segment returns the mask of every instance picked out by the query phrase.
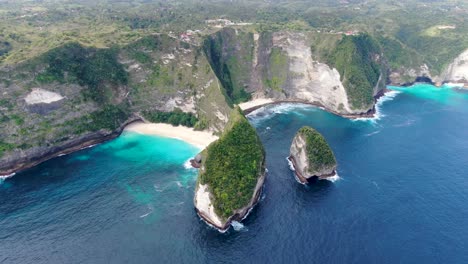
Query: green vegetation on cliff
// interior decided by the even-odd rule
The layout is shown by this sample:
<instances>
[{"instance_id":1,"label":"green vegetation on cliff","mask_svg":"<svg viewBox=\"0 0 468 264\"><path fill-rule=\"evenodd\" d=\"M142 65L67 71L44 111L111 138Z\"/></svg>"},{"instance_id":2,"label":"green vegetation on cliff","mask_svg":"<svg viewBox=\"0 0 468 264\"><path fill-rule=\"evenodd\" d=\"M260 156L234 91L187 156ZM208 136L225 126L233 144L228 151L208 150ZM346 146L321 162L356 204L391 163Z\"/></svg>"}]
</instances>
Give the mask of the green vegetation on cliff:
<instances>
[{"instance_id":1,"label":"green vegetation on cliff","mask_svg":"<svg viewBox=\"0 0 468 264\"><path fill-rule=\"evenodd\" d=\"M212 200L216 213L223 218L227 218L232 215L234 211L247 205L252 198L255 187L258 179L264 172L264 160L265 156L263 147L254 127L248 121L243 115L240 109L236 107L230 117L230 120L224 132L218 140L210 145L204 152L205 158L203 162L204 170L200 171L199 180L201 184L208 184L210 190L214 199Z\"/></svg>"},{"instance_id":2,"label":"green vegetation on cliff","mask_svg":"<svg viewBox=\"0 0 468 264\"><path fill-rule=\"evenodd\" d=\"M267 78L265 81L265 85L278 92L282 92L282 87L286 82L288 75L288 56L280 48L274 47L272 49L268 59L268 65L269 65L267 74Z\"/></svg>"},{"instance_id":3,"label":"green vegetation on cliff","mask_svg":"<svg viewBox=\"0 0 468 264\"><path fill-rule=\"evenodd\" d=\"M69 43L54 49L41 56L40 61L48 66L44 71L39 73L36 78L40 83L50 83L56 81L62 83L75 83L88 88L84 92L85 97L100 103L106 102L106 84L115 85L125 85L128 81L128 75L123 66L117 61L118 48L105 49L87 48L77 43Z\"/></svg>"},{"instance_id":4,"label":"green vegetation on cliff","mask_svg":"<svg viewBox=\"0 0 468 264\"><path fill-rule=\"evenodd\" d=\"M111 104L103 106L102 110L95 111L87 115L71 120L65 122L65 126L73 127L73 133L78 134L95 131L102 129L106 129L111 131L117 129L121 125L128 119L130 115L126 106L124 105L109 105Z\"/></svg>"},{"instance_id":5,"label":"green vegetation on cliff","mask_svg":"<svg viewBox=\"0 0 468 264\"><path fill-rule=\"evenodd\" d=\"M336 68L339 72L344 85L353 108L360 109L368 109L373 103L373 98L374 88L377 84L380 76L380 67L377 61L381 53L378 44L374 41L370 35L365 34L361 34L356 36L344 36L328 54L325 58L328 64Z\"/></svg>"},{"instance_id":6,"label":"green vegetation on cliff","mask_svg":"<svg viewBox=\"0 0 468 264\"><path fill-rule=\"evenodd\" d=\"M6 152L12 150L16 147L12 144L1 141L0 142L0 157L2 157L5 151Z\"/></svg>"},{"instance_id":7,"label":"green vegetation on cliff","mask_svg":"<svg viewBox=\"0 0 468 264\"><path fill-rule=\"evenodd\" d=\"M198 121L197 117L192 113L186 113L179 109L175 109L175 110L171 112L155 111L143 111L143 116L151 122L156 123L168 123L177 126L181 125L189 127L194 127Z\"/></svg>"},{"instance_id":8,"label":"green vegetation on cliff","mask_svg":"<svg viewBox=\"0 0 468 264\"><path fill-rule=\"evenodd\" d=\"M226 28L206 38L203 43L203 47L213 70L223 86L223 91L227 102L231 105L247 101L252 97L247 93L245 89L248 85L248 81L250 76L251 64L254 46L253 41L253 34L250 32L237 32L232 28Z\"/></svg>"},{"instance_id":9,"label":"green vegetation on cliff","mask_svg":"<svg viewBox=\"0 0 468 264\"><path fill-rule=\"evenodd\" d=\"M309 171L312 172L319 171L325 168L336 166L336 160L332 151L325 139L319 132L312 128L307 126L303 126L298 132L298 134L304 136L306 143L306 150L307 156L309 163Z\"/></svg>"}]
</instances>

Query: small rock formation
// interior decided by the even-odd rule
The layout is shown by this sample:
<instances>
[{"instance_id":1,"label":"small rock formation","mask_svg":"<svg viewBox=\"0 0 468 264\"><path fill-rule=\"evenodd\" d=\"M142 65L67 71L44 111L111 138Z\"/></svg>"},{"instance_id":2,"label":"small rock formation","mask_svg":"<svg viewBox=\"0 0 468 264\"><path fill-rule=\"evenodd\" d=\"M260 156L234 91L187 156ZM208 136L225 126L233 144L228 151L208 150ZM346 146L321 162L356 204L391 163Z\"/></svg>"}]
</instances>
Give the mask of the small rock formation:
<instances>
[{"instance_id":1,"label":"small rock formation","mask_svg":"<svg viewBox=\"0 0 468 264\"><path fill-rule=\"evenodd\" d=\"M322 135L311 127L304 126L298 131L293 140L290 150L290 155L288 159L291 161L294 167L297 178L303 184L307 183L312 177L325 178L335 176L337 164L333 152Z\"/></svg>"},{"instance_id":2,"label":"small rock formation","mask_svg":"<svg viewBox=\"0 0 468 264\"><path fill-rule=\"evenodd\" d=\"M202 156L200 152L199 154L197 154L194 158L190 160L191 166L194 168L200 168L201 166L202 160Z\"/></svg>"}]
</instances>

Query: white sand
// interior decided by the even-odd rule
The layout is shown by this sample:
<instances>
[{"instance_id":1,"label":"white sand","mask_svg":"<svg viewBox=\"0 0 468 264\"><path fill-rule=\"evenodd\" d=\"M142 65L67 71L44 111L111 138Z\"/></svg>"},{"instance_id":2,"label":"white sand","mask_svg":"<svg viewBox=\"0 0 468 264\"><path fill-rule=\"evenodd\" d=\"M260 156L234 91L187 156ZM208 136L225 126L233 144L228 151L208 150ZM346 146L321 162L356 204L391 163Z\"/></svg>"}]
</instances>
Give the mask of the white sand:
<instances>
[{"instance_id":1,"label":"white sand","mask_svg":"<svg viewBox=\"0 0 468 264\"><path fill-rule=\"evenodd\" d=\"M29 105L33 104L44 103L48 104L54 102L64 99L60 94L52 92L42 89L38 88L34 88L25 98L26 103Z\"/></svg>"},{"instance_id":2,"label":"white sand","mask_svg":"<svg viewBox=\"0 0 468 264\"><path fill-rule=\"evenodd\" d=\"M256 99L243 103L239 104L239 107L243 110L250 109L255 107L264 105L269 104L275 102L271 99L267 98L258 98L260 99Z\"/></svg>"},{"instance_id":3,"label":"white sand","mask_svg":"<svg viewBox=\"0 0 468 264\"><path fill-rule=\"evenodd\" d=\"M179 139L197 147L204 150L207 146L211 143L218 139L218 137L211 134L211 132L203 131L196 131L192 128L185 127L181 126L176 127L169 124L157 123L152 123L136 122L128 125L125 129L125 131L129 131L136 132L141 134L154 135L165 137L174 138Z\"/></svg>"},{"instance_id":4,"label":"white sand","mask_svg":"<svg viewBox=\"0 0 468 264\"><path fill-rule=\"evenodd\" d=\"M207 189L208 185L204 185L200 184L199 183L195 198L195 206L202 214L219 227L223 226L222 222L216 214L214 210L214 207L211 202L210 195L210 194Z\"/></svg>"}]
</instances>

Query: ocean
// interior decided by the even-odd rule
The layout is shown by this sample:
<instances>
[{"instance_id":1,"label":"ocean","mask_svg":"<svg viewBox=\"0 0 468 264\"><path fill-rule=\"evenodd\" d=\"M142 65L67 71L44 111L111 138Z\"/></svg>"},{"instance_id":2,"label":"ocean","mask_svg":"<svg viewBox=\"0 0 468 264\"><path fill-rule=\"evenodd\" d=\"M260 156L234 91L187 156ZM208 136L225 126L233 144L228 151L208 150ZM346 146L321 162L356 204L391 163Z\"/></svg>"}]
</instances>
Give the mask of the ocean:
<instances>
[{"instance_id":1,"label":"ocean","mask_svg":"<svg viewBox=\"0 0 468 264\"><path fill-rule=\"evenodd\" d=\"M0 263L298 263L468 263L468 131L468 90L416 85L410 88L390 87L393 91L379 102L377 119L349 120L310 106L286 104L271 106L255 111L247 117L257 129L266 149L268 174L261 202L245 220L223 235L200 221L193 207L193 195L197 172L188 165L188 160L197 153L198 149L182 141L133 133L125 133L115 140L51 160L0 181ZM324 135L337 157L339 179L321 180L304 187L296 181L286 159L292 139L297 130L304 125L312 126Z\"/></svg>"}]
</instances>

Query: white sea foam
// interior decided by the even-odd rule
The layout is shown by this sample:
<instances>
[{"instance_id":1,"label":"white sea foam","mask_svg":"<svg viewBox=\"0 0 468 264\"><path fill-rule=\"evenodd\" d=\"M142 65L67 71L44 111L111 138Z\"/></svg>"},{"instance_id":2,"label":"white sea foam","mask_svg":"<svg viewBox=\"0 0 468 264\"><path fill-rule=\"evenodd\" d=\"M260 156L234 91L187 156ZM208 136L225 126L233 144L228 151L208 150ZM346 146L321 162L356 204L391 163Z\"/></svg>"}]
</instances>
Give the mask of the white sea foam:
<instances>
[{"instance_id":1,"label":"white sea foam","mask_svg":"<svg viewBox=\"0 0 468 264\"><path fill-rule=\"evenodd\" d=\"M288 158L290 157L286 157L286 159L288 163L289 167L291 171L295 171L295 168L293 162Z\"/></svg>"},{"instance_id":2,"label":"white sea foam","mask_svg":"<svg viewBox=\"0 0 468 264\"><path fill-rule=\"evenodd\" d=\"M257 122L270 118L275 115L282 114L290 112L294 112L294 110L303 109L318 109L315 107L310 105L299 103L279 103L281 104L269 105L265 106L255 110L248 114L247 116L249 120Z\"/></svg>"},{"instance_id":3,"label":"white sea foam","mask_svg":"<svg viewBox=\"0 0 468 264\"><path fill-rule=\"evenodd\" d=\"M392 101L397 95L401 93L400 91L396 91L392 90L388 92L383 95L385 96L380 97L375 105L375 112L374 117L366 117L353 119L353 121L366 121L370 122L375 123L383 117L385 116L382 112L382 107L385 102Z\"/></svg>"},{"instance_id":4,"label":"white sea foam","mask_svg":"<svg viewBox=\"0 0 468 264\"><path fill-rule=\"evenodd\" d=\"M331 182L335 182L341 179L339 175L337 173L333 176L329 177L323 179L323 180L327 180Z\"/></svg>"},{"instance_id":5,"label":"white sea foam","mask_svg":"<svg viewBox=\"0 0 468 264\"><path fill-rule=\"evenodd\" d=\"M92 144L92 145L81 148L81 150L84 149L92 148L93 147L97 145L98 144Z\"/></svg>"},{"instance_id":6,"label":"white sea foam","mask_svg":"<svg viewBox=\"0 0 468 264\"><path fill-rule=\"evenodd\" d=\"M189 159L186 161L185 161L183 165L185 169L195 169L191 164L190 160L193 158L191 158Z\"/></svg>"},{"instance_id":7,"label":"white sea foam","mask_svg":"<svg viewBox=\"0 0 468 264\"><path fill-rule=\"evenodd\" d=\"M14 177L13 176L17 173L11 173L13 174L5 175L0 175L0 184L5 180L8 178Z\"/></svg>"},{"instance_id":8,"label":"white sea foam","mask_svg":"<svg viewBox=\"0 0 468 264\"><path fill-rule=\"evenodd\" d=\"M237 221L233 221L232 220L231 225L234 229L236 231L241 231L246 229L246 227L241 223Z\"/></svg>"}]
</instances>

